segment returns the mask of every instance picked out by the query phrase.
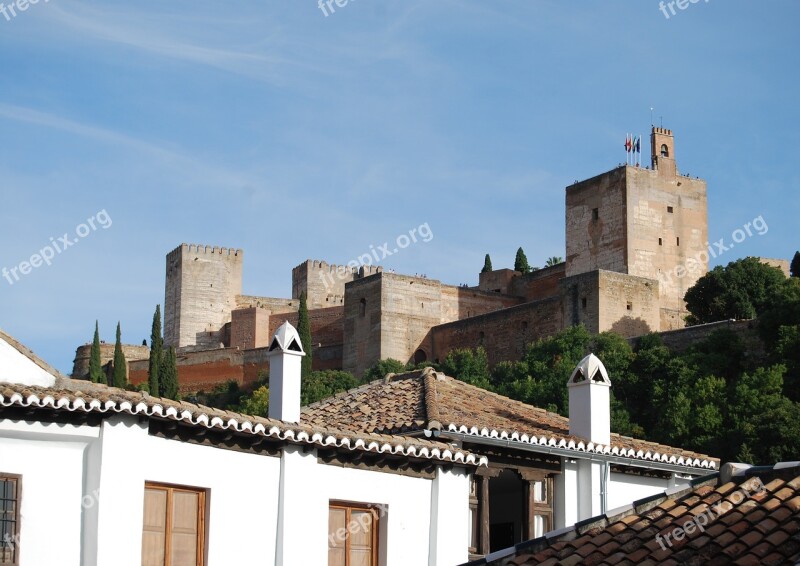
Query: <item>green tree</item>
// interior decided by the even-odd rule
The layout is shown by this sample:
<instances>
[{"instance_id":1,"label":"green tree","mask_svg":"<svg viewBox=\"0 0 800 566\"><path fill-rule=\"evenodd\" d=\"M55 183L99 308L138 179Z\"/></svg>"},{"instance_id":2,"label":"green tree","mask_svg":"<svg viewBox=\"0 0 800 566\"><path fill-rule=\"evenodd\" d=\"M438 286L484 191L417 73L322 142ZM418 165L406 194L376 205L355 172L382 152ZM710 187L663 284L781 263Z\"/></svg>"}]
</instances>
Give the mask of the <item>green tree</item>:
<instances>
[{"instance_id":1,"label":"green tree","mask_svg":"<svg viewBox=\"0 0 800 566\"><path fill-rule=\"evenodd\" d=\"M460 349L452 350L441 364L441 370L447 375L476 386L489 390L493 389L490 376L487 353L482 346L475 349Z\"/></svg>"},{"instance_id":2,"label":"green tree","mask_svg":"<svg viewBox=\"0 0 800 566\"><path fill-rule=\"evenodd\" d=\"M163 352L162 358L162 362L159 368L159 391L161 396L169 399L178 400L178 388L179 384L178 380L177 359L175 348L170 346L167 351Z\"/></svg>"},{"instance_id":3,"label":"green tree","mask_svg":"<svg viewBox=\"0 0 800 566\"><path fill-rule=\"evenodd\" d=\"M367 383L379 379L383 379L387 374L394 373L402 373L406 371L406 365L395 359L389 358L387 359L378 361L364 372L361 378L362 382Z\"/></svg>"},{"instance_id":4,"label":"green tree","mask_svg":"<svg viewBox=\"0 0 800 566\"><path fill-rule=\"evenodd\" d=\"M126 360L122 349L121 338L121 329L119 321L118 323L116 333L116 338L113 362L112 381L111 385L121 388L125 388L128 384L127 377L127 373Z\"/></svg>"},{"instance_id":5,"label":"green tree","mask_svg":"<svg viewBox=\"0 0 800 566\"><path fill-rule=\"evenodd\" d=\"M790 269L791 276L795 278L800 278L800 251L796 251L793 258L791 262Z\"/></svg>"},{"instance_id":6,"label":"green tree","mask_svg":"<svg viewBox=\"0 0 800 566\"><path fill-rule=\"evenodd\" d=\"M492 264L490 257L491 256L487 253L485 256L485 260L484 265L481 271L481 273L485 273L493 271Z\"/></svg>"},{"instance_id":7,"label":"green tree","mask_svg":"<svg viewBox=\"0 0 800 566\"><path fill-rule=\"evenodd\" d=\"M107 382L105 373L102 367L101 356L101 351L99 333L99 325L97 320L92 344L90 352L89 369L89 378L91 382L104 384Z\"/></svg>"},{"instance_id":8,"label":"green tree","mask_svg":"<svg viewBox=\"0 0 800 566\"><path fill-rule=\"evenodd\" d=\"M530 273L531 269L528 262L527 258L521 246L517 251L515 259L514 270L524 274Z\"/></svg>"},{"instance_id":9,"label":"green tree","mask_svg":"<svg viewBox=\"0 0 800 566\"><path fill-rule=\"evenodd\" d=\"M328 371L313 371L307 378L302 381L301 388L301 404L304 406L332 396L338 393L359 386L359 381L349 372L330 370Z\"/></svg>"},{"instance_id":10,"label":"green tree","mask_svg":"<svg viewBox=\"0 0 800 566\"><path fill-rule=\"evenodd\" d=\"M267 385L262 385L253 391L251 395L246 395L242 398L236 411L249 415L267 417L269 405L269 389Z\"/></svg>"},{"instance_id":11,"label":"green tree","mask_svg":"<svg viewBox=\"0 0 800 566\"><path fill-rule=\"evenodd\" d=\"M546 260L545 267L551 267L559 264L563 262L564 261L562 257L556 256L552 256Z\"/></svg>"},{"instance_id":12,"label":"green tree","mask_svg":"<svg viewBox=\"0 0 800 566\"><path fill-rule=\"evenodd\" d=\"M732 427L726 436L733 442L727 452L719 455L733 459L739 453L750 454L755 464L766 464L795 459L800 452L800 405L783 396L783 375L785 368L779 365L766 368L760 367L751 373L743 374L737 383L731 400L730 409Z\"/></svg>"},{"instance_id":13,"label":"green tree","mask_svg":"<svg viewBox=\"0 0 800 566\"><path fill-rule=\"evenodd\" d=\"M157 305L153 318L151 333L151 345L149 361L148 374L149 392L156 397L160 394L159 375L159 371L162 363L163 351L163 340L161 330L161 318L160 305Z\"/></svg>"},{"instance_id":14,"label":"green tree","mask_svg":"<svg viewBox=\"0 0 800 566\"><path fill-rule=\"evenodd\" d=\"M729 263L725 268L718 266L700 278L694 286L687 291L685 299L690 314L686 319L688 325L696 325L730 319L752 319L767 310L786 277L780 269L766 265L756 258L750 257Z\"/></svg>"},{"instance_id":15,"label":"green tree","mask_svg":"<svg viewBox=\"0 0 800 566\"><path fill-rule=\"evenodd\" d=\"M306 355L302 358L301 367L301 376L304 380L312 373L312 342L311 329L307 304L307 297L305 292L302 292L299 301L298 326L297 330L301 341L302 347Z\"/></svg>"}]
</instances>

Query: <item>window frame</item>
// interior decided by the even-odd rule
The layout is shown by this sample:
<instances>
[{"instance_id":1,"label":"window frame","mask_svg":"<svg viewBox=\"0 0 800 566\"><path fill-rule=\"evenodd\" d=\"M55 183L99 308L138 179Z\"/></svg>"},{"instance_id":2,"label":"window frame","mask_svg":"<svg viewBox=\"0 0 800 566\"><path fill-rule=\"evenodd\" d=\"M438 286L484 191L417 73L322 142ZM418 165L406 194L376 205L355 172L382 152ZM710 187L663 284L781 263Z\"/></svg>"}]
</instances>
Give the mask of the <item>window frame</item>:
<instances>
[{"instance_id":1,"label":"window frame","mask_svg":"<svg viewBox=\"0 0 800 566\"><path fill-rule=\"evenodd\" d=\"M345 525L348 525L351 521L350 517L353 510L360 511L368 511L373 515L372 534L372 547L371 558L373 566L379 566L380 552L379 554L380 540L380 534L382 515L382 508L375 504L336 500L330 500L328 507L329 511L332 509L343 509L346 511L345 520ZM345 541L345 566L350 566L350 534L348 531ZM333 536L330 530L330 521L328 527L328 537Z\"/></svg>"},{"instance_id":2,"label":"window frame","mask_svg":"<svg viewBox=\"0 0 800 566\"><path fill-rule=\"evenodd\" d=\"M0 566L19 566L20 562L20 543L19 545L20 533L21 507L22 501L22 475L9 473L0 472L0 480L14 480L16 483L16 491L14 500L16 504L15 507L14 521L15 529L12 543L13 545L14 561L8 562L0 562Z\"/></svg>"},{"instance_id":3,"label":"window frame","mask_svg":"<svg viewBox=\"0 0 800 566\"><path fill-rule=\"evenodd\" d=\"M209 490L201 487L150 481L145 481L143 497L147 489L158 489L167 491L167 515L165 519L165 529L164 566L171 566L171 554L172 508L172 497L174 491L190 492L198 495L198 504L197 555L196 566L206 566L207 562L206 556L208 521ZM142 539L144 536L144 515L142 521ZM143 511L144 509L144 496L143 498Z\"/></svg>"}]
</instances>

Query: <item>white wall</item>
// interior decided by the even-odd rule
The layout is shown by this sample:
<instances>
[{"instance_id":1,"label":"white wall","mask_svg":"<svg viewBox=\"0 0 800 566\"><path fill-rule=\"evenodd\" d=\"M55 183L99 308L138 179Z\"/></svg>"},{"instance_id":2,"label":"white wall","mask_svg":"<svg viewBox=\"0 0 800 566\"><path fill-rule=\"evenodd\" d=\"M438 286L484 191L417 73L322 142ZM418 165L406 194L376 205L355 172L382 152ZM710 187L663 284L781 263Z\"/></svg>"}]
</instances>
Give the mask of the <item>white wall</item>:
<instances>
[{"instance_id":1,"label":"white wall","mask_svg":"<svg viewBox=\"0 0 800 566\"><path fill-rule=\"evenodd\" d=\"M43 369L8 343L0 335L0 382L19 383L23 383L28 385L51 386L55 383L55 377Z\"/></svg>"},{"instance_id":2,"label":"white wall","mask_svg":"<svg viewBox=\"0 0 800 566\"><path fill-rule=\"evenodd\" d=\"M640 499L662 492L670 487L670 480L616 473L610 473L608 504L608 510L612 510Z\"/></svg>"},{"instance_id":3,"label":"white wall","mask_svg":"<svg viewBox=\"0 0 800 566\"><path fill-rule=\"evenodd\" d=\"M230 564L269 565L274 564L280 465L280 458L252 454L191 444L149 436L146 423L140 423L134 418L117 416L103 422L102 439L102 471L98 509L99 525L96 538L89 536L86 544L97 542L97 565L136 566L141 565L141 538L143 515L144 487L146 481L175 484L208 489L208 537L206 541L209 566Z\"/></svg>"},{"instance_id":4,"label":"white wall","mask_svg":"<svg viewBox=\"0 0 800 566\"><path fill-rule=\"evenodd\" d=\"M149 436L146 423L136 417L115 415L104 421L101 427L0 422L0 471L23 475L21 566L40 566L46 564L98 566L140 566L144 491L145 481L191 486L208 490L207 566L227 566L231 564L298 566L327 564L328 506L331 500L382 505L389 511L381 520L381 566L421 565L450 566L467 561L468 497L469 483L467 471L458 468L445 472L438 468L435 480L321 464L314 453L297 446L288 446L281 457L258 455Z\"/></svg>"},{"instance_id":5,"label":"white wall","mask_svg":"<svg viewBox=\"0 0 800 566\"><path fill-rule=\"evenodd\" d=\"M21 566L37 566L55 564L66 566L79 566L81 562L81 515L83 491L83 460L87 447L97 437L98 429L68 425L18 423L0 419L0 472L22 475L22 494L19 554Z\"/></svg>"}]
</instances>

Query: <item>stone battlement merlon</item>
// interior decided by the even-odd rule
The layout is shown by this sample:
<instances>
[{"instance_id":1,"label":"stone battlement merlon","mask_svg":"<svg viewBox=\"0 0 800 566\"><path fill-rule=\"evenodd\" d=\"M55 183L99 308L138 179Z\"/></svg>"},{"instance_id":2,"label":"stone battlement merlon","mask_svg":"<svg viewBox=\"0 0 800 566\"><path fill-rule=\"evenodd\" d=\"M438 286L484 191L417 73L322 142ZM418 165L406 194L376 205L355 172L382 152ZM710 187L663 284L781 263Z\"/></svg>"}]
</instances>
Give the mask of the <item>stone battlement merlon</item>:
<instances>
[{"instance_id":1,"label":"stone battlement merlon","mask_svg":"<svg viewBox=\"0 0 800 566\"><path fill-rule=\"evenodd\" d=\"M672 136L673 135L671 130L669 129L664 128L660 127L653 127L653 133Z\"/></svg>"},{"instance_id":2,"label":"stone battlement merlon","mask_svg":"<svg viewBox=\"0 0 800 566\"><path fill-rule=\"evenodd\" d=\"M181 254L184 250L190 253L194 253L211 254L231 256L243 256L243 250L241 249L222 247L209 245L189 243L183 243L167 254L167 259Z\"/></svg>"},{"instance_id":3,"label":"stone battlement merlon","mask_svg":"<svg viewBox=\"0 0 800 566\"><path fill-rule=\"evenodd\" d=\"M361 265L355 266L346 265L330 264L323 260L313 260L309 259L293 268L293 273L303 268L330 273L346 273L354 275L359 275L363 272L363 276L368 276L383 271L382 266L366 265Z\"/></svg>"}]
</instances>

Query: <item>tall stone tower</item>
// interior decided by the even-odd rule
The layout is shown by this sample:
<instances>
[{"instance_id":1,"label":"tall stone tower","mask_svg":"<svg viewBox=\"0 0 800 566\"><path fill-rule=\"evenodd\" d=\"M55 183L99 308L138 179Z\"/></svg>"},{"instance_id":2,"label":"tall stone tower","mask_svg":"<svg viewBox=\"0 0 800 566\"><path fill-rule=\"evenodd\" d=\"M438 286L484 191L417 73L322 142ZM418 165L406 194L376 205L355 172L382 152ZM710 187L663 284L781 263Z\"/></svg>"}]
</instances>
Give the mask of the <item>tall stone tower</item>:
<instances>
[{"instance_id":1,"label":"tall stone tower","mask_svg":"<svg viewBox=\"0 0 800 566\"><path fill-rule=\"evenodd\" d=\"M242 277L243 251L239 250L192 244L183 244L167 255L164 315L164 333L165 345L177 347L200 346L206 348L215 348L226 341L226 324L231 322L231 313L236 307L236 296L242 293Z\"/></svg>"},{"instance_id":2,"label":"tall stone tower","mask_svg":"<svg viewBox=\"0 0 800 566\"><path fill-rule=\"evenodd\" d=\"M604 270L658 281L659 328L649 330L666 330L683 327L685 311L684 294L708 269L707 195L705 181L679 174L675 157L675 140L671 130L653 127L651 134L651 168L624 166L568 187L566 193L566 276L571 277L598 270ZM603 300L603 289L599 289L599 300ZM628 301L628 310L632 309L634 301Z\"/></svg>"}]
</instances>

